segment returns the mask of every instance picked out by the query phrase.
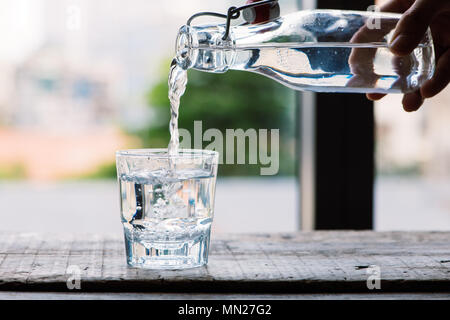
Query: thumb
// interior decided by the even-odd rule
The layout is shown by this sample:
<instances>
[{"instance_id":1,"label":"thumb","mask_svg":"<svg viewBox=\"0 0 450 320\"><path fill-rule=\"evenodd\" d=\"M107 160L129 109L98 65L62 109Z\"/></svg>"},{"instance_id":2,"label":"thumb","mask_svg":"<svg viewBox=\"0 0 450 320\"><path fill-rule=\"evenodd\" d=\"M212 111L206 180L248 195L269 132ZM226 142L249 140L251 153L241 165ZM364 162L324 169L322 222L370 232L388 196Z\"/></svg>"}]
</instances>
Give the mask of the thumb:
<instances>
[{"instance_id":1,"label":"thumb","mask_svg":"<svg viewBox=\"0 0 450 320\"><path fill-rule=\"evenodd\" d=\"M399 21L396 28L390 44L390 48L393 53L402 56L411 53L418 45L422 40L433 19L445 2L440 0L417 0L403 15Z\"/></svg>"}]
</instances>

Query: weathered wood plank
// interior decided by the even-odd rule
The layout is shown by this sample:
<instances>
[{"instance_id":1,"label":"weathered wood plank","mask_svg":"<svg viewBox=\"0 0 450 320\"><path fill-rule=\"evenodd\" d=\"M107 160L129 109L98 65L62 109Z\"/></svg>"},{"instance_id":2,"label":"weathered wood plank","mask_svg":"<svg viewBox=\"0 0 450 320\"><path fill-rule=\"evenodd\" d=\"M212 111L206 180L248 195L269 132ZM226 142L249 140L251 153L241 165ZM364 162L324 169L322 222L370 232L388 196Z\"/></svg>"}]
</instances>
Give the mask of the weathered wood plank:
<instances>
[{"instance_id":1,"label":"weathered wood plank","mask_svg":"<svg viewBox=\"0 0 450 320\"><path fill-rule=\"evenodd\" d=\"M450 232L353 232L337 231L271 235L267 234L251 235L223 235L213 238L208 267L178 271L158 271L133 269L126 267L122 236L110 236L88 235L79 238L71 235L3 234L0 238L0 290L26 291L30 290L45 291L68 291L66 282L70 275L66 273L68 266L77 266L81 273L81 291L152 292L177 292L290 293L319 292L323 293L342 292L374 292L367 289L368 266L377 265L381 272L381 292L450 292Z\"/></svg>"}]
</instances>

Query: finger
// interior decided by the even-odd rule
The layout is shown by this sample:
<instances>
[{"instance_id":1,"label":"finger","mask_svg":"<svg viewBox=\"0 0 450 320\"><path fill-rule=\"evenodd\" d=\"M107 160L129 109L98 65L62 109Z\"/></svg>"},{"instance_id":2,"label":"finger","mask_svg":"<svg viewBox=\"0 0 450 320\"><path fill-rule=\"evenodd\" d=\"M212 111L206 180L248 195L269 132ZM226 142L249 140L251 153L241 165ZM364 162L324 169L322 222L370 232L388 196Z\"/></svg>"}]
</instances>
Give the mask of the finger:
<instances>
[{"instance_id":1,"label":"finger","mask_svg":"<svg viewBox=\"0 0 450 320\"><path fill-rule=\"evenodd\" d=\"M401 1L397 0L391 0L385 4L380 7L380 11L384 12L403 13L404 12L410 8L414 2L414 0L405 0Z\"/></svg>"},{"instance_id":2,"label":"finger","mask_svg":"<svg viewBox=\"0 0 450 320\"><path fill-rule=\"evenodd\" d=\"M422 105L424 101L424 99L421 95L420 91L416 91L416 92L409 93L404 95L402 103L403 105L404 110L408 112L412 112L418 110Z\"/></svg>"},{"instance_id":3,"label":"finger","mask_svg":"<svg viewBox=\"0 0 450 320\"><path fill-rule=\"evenodd\" d=\"M423 85L421 89L421 93L424 98L430 98L436 95L444 89L450 82L450 49L443 54L442 54L437 63L437 64L434 76Z\"/></svg>"},{"instance_id":4,"label":"finger","mask_svg":"<svg viewBox=\"0 0 450 320\"><path fill-rule=\"evenodd\" d=\"M391 41L390 48L393 53L399 55L406 55L412 52L422 40L425 33L434 17L445 4L445 1L435 0L417 0L403 15L399 21Z\"/></svg>"},{"instance_id":5,"label":"finger","mask_svg":"<svg viewBox=\"0 0 450 320\"><path fill-rule=\"evenodd\" d=\"M366 94L367 98L372 101L376 101L382 99L385 95L386 97L386 94L372 93L368 93L370 94Z\"/></svg>"}]
</instances>

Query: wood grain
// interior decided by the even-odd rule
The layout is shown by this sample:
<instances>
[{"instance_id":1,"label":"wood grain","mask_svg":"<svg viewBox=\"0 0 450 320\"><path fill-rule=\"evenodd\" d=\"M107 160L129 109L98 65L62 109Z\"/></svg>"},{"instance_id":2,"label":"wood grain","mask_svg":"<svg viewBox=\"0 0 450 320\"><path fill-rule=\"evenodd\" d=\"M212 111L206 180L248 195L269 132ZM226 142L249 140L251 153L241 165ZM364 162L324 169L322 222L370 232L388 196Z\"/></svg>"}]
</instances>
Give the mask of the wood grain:
<instances>
[{"instance_id":1,"label":"wood grain","mask_svg":"<svg viewBox=\"0 0 450 320\"><path fill-rule=\"evenodd\" d=\"M268 293L326 293L425 292L450 292L450 232L349 232L345 231L329 232L318 232L289 234L223 235L213 237L208 267L176 271L156 271L127 268L125 261L123 239L119 236L87 235L83 236L63 235L18 234L0 233L0 291L56 291L69 292L66 282L70 275L65 273L70 265L79 266L81 273L81 292L146 292L239 293L245 294ZM367 289L368 269L372 265L379 266L381 273L381 290L371 290Z\"/></svg>"}]
</instances>

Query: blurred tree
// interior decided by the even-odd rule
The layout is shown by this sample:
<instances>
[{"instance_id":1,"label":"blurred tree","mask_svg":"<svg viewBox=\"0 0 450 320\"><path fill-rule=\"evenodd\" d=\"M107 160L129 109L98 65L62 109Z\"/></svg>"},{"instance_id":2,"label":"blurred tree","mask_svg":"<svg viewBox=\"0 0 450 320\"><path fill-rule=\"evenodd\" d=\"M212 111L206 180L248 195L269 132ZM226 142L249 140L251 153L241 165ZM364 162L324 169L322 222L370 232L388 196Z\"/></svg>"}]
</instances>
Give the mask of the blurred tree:
<instances>
[{"instance_id":1,"label":"blurred tree","mask_svg":"<svg viewBox=\"0 0 450 320\"><path fill-rule=\"evenodd\" d=\"M25 179L26 177L26 171L23 165L18 163L18 164L11 165L7 165L3 164L0 167L0 180L14 180Z\"/></svg>"},{"instance_id":2,"label":"blurred tree","mask_svg":"<svg viewBox=\"0 0 450 320\"><path fill-rule=\"evenodd\" d=\"M225 134L225 129L280 129L280 175L294 174L295 168L294 96L293 91L263 76L246 72L230 71L224 74L205 73L189 69L187 90L181 99L179 121L179 128L184 128L190 131L193 136L194 121L201 120L203 131L215 127ZM167 80L168 68L166 64L161 80L150 90L148 97L149 106L154 109L156 122L149 129L135 133L142 138L144 148L167 147L170 138L169 129L170 109ZM259 175L261 165L220 165L220 175ZM204 142L203 147L207 146L211 142Z\"/></svg>"}]
</instances>

